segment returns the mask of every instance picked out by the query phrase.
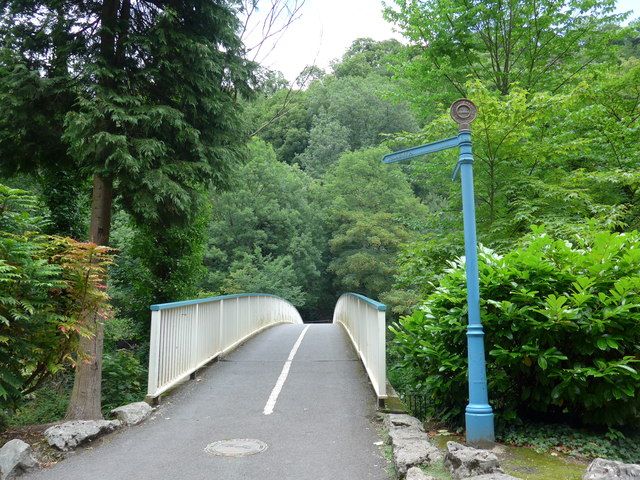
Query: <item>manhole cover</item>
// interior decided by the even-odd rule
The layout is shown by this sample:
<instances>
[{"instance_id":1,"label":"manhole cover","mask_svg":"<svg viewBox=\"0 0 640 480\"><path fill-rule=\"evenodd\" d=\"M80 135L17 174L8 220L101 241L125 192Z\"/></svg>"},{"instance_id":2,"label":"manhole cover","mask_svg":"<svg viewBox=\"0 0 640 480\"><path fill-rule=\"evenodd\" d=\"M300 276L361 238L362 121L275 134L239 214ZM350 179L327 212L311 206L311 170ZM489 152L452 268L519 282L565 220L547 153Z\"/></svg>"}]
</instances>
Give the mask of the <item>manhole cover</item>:
<instances>
[{"instance_id":1,"label":"manhole cover","mask_svg":"<svg viewBox=\"0 0 640 480\"><path fill-rule=\"evenodd\" d=\"M204 450L208 454L220 456L241 457L256 454L264 451L269 447L266 443L256 439L232 439L214 442L207 445Z\"/></svg>"}]
</instances>

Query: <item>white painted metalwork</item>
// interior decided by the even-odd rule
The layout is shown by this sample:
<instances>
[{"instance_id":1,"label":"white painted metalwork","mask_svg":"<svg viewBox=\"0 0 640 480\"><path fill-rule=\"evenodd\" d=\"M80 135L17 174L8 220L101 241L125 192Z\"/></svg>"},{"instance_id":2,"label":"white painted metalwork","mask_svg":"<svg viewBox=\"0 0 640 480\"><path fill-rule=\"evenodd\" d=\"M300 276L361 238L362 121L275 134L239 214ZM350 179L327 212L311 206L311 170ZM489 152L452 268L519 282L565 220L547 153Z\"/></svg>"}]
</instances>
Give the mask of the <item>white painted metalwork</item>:
<instances>
[{"instance_id":1,"label":"white painted metalwork","mask_svg":"<svg viewBox=\"0 0 640 480\"><path fill-rule=\"evenodd\" d=\"M385 354L386 332L385 305L358 294L352 293L345 293L339 299L334 310L333 323L339 323L343 325L347 332L364 365L371 382L379 399L386 398L386 358Z\"/></svg>"},{"instance_id":2,"label":"white painted metalwork","mask_svg":"<svg viewBox=\"0 0 640 480\"><path fill-rule=\"evenodd\" d=\"M292 304L278 297L265 294L239 294L163 304L152 305L148 385L148 398L154 398L171 388L216 357L231 350L259 331L278 323L303 323L300 314Z\"/></svg>"}]
</instances>

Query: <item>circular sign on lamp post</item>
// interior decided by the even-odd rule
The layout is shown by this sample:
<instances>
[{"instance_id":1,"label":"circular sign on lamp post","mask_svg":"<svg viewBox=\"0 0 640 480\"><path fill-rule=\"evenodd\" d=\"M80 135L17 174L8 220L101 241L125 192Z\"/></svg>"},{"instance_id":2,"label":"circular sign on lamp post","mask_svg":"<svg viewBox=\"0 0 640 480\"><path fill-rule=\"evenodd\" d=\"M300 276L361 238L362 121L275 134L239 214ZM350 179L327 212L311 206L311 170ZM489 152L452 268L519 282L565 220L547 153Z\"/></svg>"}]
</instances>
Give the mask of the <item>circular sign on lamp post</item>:
<instances>
[{"instance_id":1,"label":"circular sign on lamp post","mask_svg":"<svg viewBox=\"0 0 640 480\"><path fill-rule=\"evenodd\" d=\"M476 118L477 112L477 108L474 103L467 99L459 99L453 103L450 110L450 114L452 118L459 126L459 130L469 130L471 122Z\"/></svg>"}]
</instances>

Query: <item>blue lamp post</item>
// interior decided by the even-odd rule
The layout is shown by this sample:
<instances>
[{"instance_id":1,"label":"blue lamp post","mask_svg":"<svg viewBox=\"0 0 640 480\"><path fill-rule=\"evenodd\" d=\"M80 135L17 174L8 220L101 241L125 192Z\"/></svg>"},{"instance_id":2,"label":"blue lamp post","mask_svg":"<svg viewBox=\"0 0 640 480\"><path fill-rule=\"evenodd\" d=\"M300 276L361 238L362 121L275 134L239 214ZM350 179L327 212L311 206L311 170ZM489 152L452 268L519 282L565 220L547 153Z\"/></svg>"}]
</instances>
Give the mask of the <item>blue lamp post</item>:
<instances>
[{"instance_id":1,"label":"blue lamp post","mask_svg":"<svg viewBox=\"0 0 640 480\"><path fill-rule=\"evenodd\" d=\"M459 147L459 159L453 175L454 181L459 171L461 176L464 232L466 262L465 263L467 291L468 315L467 333L469 402L466 408L465 418L466 422L466 438L468 443L486 443L495 441L493 411L488 402L483 329L480 319L479 296L479 284L473 175L473 161L470 125L476 116L477 110L474 104L468 99L459 99L451 105L451 116L459 127L459 134L454 137L407 149L386 155L383 159L383 163L393 163L452 148Z\"/></svg>"}]
</instances>

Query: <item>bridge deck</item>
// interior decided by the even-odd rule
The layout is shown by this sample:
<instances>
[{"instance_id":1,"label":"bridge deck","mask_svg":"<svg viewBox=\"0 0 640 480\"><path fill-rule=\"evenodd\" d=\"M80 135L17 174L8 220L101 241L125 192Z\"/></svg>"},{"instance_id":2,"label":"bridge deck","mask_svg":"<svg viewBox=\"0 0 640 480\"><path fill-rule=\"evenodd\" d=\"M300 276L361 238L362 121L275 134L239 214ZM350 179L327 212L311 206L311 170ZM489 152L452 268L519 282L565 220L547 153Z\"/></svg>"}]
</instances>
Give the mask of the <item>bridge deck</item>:
<instances>
[{"instance_id":1,"label":"bridge deck","mask_svg":"<svg viewBox=\"0 0 640 480\"><path fill-rule=\"evenodd\" d=\"M100 480L136 480L155 479L208 480L215 479L298 480L387 479L386 462L374 442L380 441L371 418L375 413L375 398L363 368L342 327L331 324L310 325L291 364L291 368L271 415L264 415L264 408L295 342L306 325L278 325L254 337L223 360L200 372L201 381L189 383L164 400L155 417L142 424L104 438L53 467L28 475L29 479ZM233 438L256 438L270 445L266 452L240 458L216 457L203 452L210 442Z\"/></svg>"}]
</instances>

